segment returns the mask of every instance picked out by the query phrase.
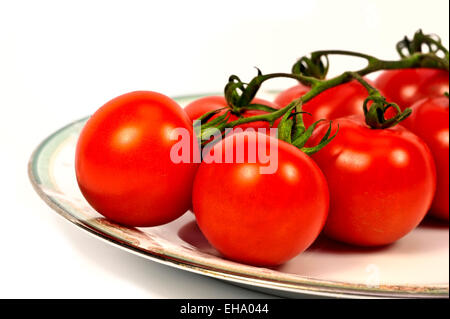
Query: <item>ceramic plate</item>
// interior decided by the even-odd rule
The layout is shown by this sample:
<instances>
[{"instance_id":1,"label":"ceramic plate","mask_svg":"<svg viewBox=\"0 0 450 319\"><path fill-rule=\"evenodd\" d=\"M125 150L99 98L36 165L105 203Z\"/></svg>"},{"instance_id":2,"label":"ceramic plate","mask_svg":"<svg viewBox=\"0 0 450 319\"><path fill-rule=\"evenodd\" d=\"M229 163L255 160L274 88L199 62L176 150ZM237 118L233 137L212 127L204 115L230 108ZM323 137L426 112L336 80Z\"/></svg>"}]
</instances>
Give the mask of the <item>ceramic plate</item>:
<instances>
[{"instance_id":1,"label":"ceramic plate","mask_svg":"<svg viewBox=\"0 0 450 319\"><path fill-rule=\"evenodd\" d=\"M368 249L357 248L337 243L321 237L306 251L282 266L274 268L264 268L254 267L230 261L222 257L215 249L210 246L197 227L193 214L188 212L178 219L163 226L147 228L129 228L121 226L103 218L85 201L77 186L74 170L74 156L77 139L86 119L83 119L70 124L51 135L33 153L29 165L29 176L36 191L48 205L65 218L93 235L128 251L157 262L189 271L224 280L250 288L282 296L296 297L313 296L350 297L449 297L449 234L448 225L426 219L420 226L408 235L394 244L382 248ZM196 97L185 97L176 99L183 106Z\"/></svg>"}]
</instances>

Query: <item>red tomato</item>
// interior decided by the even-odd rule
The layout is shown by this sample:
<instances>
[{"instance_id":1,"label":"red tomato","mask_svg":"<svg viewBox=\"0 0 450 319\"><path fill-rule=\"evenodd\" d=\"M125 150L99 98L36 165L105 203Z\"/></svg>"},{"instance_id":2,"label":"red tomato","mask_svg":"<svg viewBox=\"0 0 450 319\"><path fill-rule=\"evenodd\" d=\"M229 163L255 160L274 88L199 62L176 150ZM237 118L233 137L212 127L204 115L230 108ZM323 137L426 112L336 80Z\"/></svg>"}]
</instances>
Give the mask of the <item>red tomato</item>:
<instances>
[{"instance_id":1,"label":"red tomato","mask_svg":"<svg viewBox=\"0 0 450 319\"><path fill-rule=\"evenodd\" d=\"M318 120L323 119L333 120L340 117L357 114L363 114L363 105L365 100L368 96L368 92L359 82L355 80L329 89L323 92L303 105L303 111L311 113L312 116L306 115L302 116L307 127ZM279 107L284 107L296 99L302 96L310 90L310 88L301 84L299 84L280 93L274 101Z\"/></svg>"},{"instance_id":2,"label":"red tomato","mask_svg":"<svg viewBox=\"0 0 450 319\"><path fill-rule=\"evenodd\" d=\"M310 89L311 88L307 86L302 84L297 85L289 88L279 93L274 101L274 103L280 107L284 107L286 106L294 100L302 96L307 93Z\"/></svg>"},{"instance_id":3,"label":"red tomato","mask_svg":"<svg viewBox=\"0 0 450 319\"><path fill-rule=\"evenodd\" d=\"M223 96L207 96L194 101L187 105L184 110L192 121L196 120L206 113L212 111L224 108L228 106L226 100ZM255 128L253 129L264 128L269 129L271 125L267 122L263 121L259 121L240 125L238 126L244 130L247 128ZM251 102L254 104L259 104L267 106L274 108L279 108L274 104L265 100L256 98ZM244 117L249 117L264 114L266 114L266 112L259 110L248 110L241 115ZM229 121L234 121L240 119L236 114L231 114ZM213 117L214 118L224 114L227 110L223 110Z\"/></svg>"},{"instance_id":4,"label":"red tomato","mask_svg":"<svg viewBox=\"0 0 450 319\"><path fill-rule=\"evenodd\" d=\"M333 131L339 126L339 131L333 142L312 156L322 170L327 179L330 191L330 212L324 231L327 236L340 241L361 246L375 246L393 243L415 228L421 221L429 209L434 196L436 185L435 167L430 150L422 140L414 134L400 126L382 130L368 128L360 116L336 119L333 123ZM317 143L329 126L321 124L314 133L310 143Z\"/></svg>"},{"instance_id":5,"label":"red tomato","mask_svg":"<svg viewBox=\"0 0 450 319\"><path fill-rule=\"evenodd\" d=\"M414 103L424 98L431 96L442 96L445 92L449 90L449 74L447 71L434 69L418 68L420 69L407 69L383 71L375 80L375 86L382 91L387 99L398 104L402 110L410 106Z\"/></svg>"},{"instance_id":6,"label":"red tomato","mask_svg":"<svg viewBox=\"0 0 450 319\"><path fill-rule=\"evenodd\" d=\"M106 103L89 119L82 131L77 144L75 161L76 175L80 189L88 202L100 213L111 220L130 226L152 226L170 222L185 213L190 208L192 186L198 164L184 163L175 164L170 157L171 148L178 141L172 139L172 128L184 128L192 135L192 125L181 107L170 98L155 92L138 91L122 95Z\"/></svg>"},{"instance_id":7,"label":"red tomato","mask_svg":"<svg viewBox=\"0 0 450 319\"><path fill-rule=\"evenodd\" d=\"M427 98L416 103L411 107L413 111L411 116L402 123L402 124L424 140L431 150L436 164L437 174L437 188L435 197L431 209L430 214L445 220L449 221L449 99L444 96L441 97Z\"/></svg>"},{"instance_id":8,"label":"red tomato","mask_svg":"<svg viewBox=\"0 0 450 319\"><path fill-rule=\"evenodd\" d=\"M264 134L252 132L245 132L228 136L213 147L211 152L200 166L194 182L193 199L194 210L200 229L211 244L226 257L241 262L261 266L271 266L281 264L305 250L316 238L324 225L328 210L329 197L327 185L323 175L315 163L306 155L292 145ZM260 169L270 164L258 157L255 162L248 159L252 151L272 154L270 165L276 164L271 174L264 174ZM212 154L221 154L222 163L211 162ZM245 160L240 162L236 160L237 150L242 150ZM233 161L224 162L224 154L234 154Z\"/></svg>"},{"instance_id":9,"label":"red tomato","mask_svg":"<svg viewBox=\"0 0 450 319\"><path fill-rule=\"evenodd\" d=\"M212 111L227 107L227 102L223 96L206 96L208 97L203 97L196 100L188 104L184 109L186 113L192 121L196 120L206 113Z\"/></svg>"}]
</instances>

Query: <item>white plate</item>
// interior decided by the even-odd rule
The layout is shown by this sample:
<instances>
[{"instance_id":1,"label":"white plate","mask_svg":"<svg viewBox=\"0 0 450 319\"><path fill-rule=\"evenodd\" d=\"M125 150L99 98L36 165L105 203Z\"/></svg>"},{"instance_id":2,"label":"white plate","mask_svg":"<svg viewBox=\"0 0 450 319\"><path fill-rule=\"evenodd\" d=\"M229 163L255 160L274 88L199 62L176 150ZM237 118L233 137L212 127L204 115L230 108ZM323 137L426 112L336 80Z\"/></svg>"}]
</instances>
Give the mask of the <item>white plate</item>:
<instances>
[{"instance_id":1,"label":"white plate","mask_svg":"<svg viewBox=\"0 0 450 319\"><path fill-rule=\"evenodd\" d=\"M449 226L430 219L425 220L418 228L396 243L386 247L371 249L358 248L345 245L321 237L306 251L282 266L275 268L259 268L233 262L222 258L218 252L210 246L199 230L191 213L187 213L175 221L162 226L149 228L128 228L118 225L103 218L85 201L77 186L74 170L74 153L78 136L86 120L84 119L70 124L56 132L45 140L34 152L29 163L29 176L36 191L53 209L71 222L94 235L126 250L152 260L171 266L228 281L281 296L298 297L308 295L347 297L449 297ZM199 96L177 98L182 106Z\"/></svg>"}]
</instances>

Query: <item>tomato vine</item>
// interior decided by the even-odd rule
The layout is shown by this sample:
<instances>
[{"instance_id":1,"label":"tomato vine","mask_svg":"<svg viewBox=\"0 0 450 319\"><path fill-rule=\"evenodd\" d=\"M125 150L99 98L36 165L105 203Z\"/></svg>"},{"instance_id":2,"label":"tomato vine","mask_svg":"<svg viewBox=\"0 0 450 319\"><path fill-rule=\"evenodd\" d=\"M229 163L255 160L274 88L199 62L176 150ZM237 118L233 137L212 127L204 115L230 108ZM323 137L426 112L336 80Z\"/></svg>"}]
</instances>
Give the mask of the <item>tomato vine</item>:
<instances>
[{"instance_id":1,"label":"tomato vine","mask_svg":"<svg viewBox=\"0 0 450 319\"><path fill-rule=\"evenodd\" d=\"M377 71L412 68L431 68L449 71L449 53L439 38L434 35L426 35L420 30L415 33L412 39L404 38L396 46L401 59L392 61L382 59L363 53L339 50L325 50L312 52L309 56L302 57L293 65L291 73L279 73L263 74L258 68L258 74L248 83L243 82L237 75L231 75L225 88L224 93L229 107L229 111L210 122L206 122L217 112L209 112L202 117L202 128L198 135L200 139L207 139L212 128L223 132L227 128L232 128L242 124L260 121L265 121L273 125L277 119L284 118L284 122L292 119L291 112L296 108L296 114L301 114L301 105L307 102L326 90L357 79L368 91L368 96L363 105L366 123L370 127L374 129L382 129L395 126L409 116L412 111L408 108L402 111L397 104L387 102L384 96L364 80L364 76ZM280 109L274 109L260 104L251 104L263 83L274 78L287 78L294 79L310 87L309 91L288 105ZM368 62L365 67L357 71L348 71L329 79L325 79L329 69L329 59L330 55L345 55L364 59ZM229 121L229 113L238 114L251 109L264 110L268 113L249 117L242 117L233 121ZM292 137L287 137L294 129L285 124L280 127L280 136L284 139L292 142ZM396 110L396 115L386 120L385 116L386 111L392 108ZM290 121L291 125L299 125L294 121Z\"/></svg>"}]
</instances>

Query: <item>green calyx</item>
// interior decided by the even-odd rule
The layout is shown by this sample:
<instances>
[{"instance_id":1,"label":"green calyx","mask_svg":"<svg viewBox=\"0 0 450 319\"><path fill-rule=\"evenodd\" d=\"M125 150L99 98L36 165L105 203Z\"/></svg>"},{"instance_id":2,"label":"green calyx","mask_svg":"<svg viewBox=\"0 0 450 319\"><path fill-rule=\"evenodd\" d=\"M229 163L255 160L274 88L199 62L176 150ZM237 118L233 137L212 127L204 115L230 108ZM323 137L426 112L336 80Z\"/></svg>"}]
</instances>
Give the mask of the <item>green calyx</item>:
<instances>
[{"instance_id":1,"label":"green calyx","mask_svg":"<svg viewBox=\"0 0 450 319\"><path fill-rule=\"evenodd\" d=\"M383 95L381 95L379 91L372 86L362 77L358 73L352 72L348 73L361 84L367 91L369 95L363 103L363 110L366 124L373 129L386 129L397 125L411 115L412 110L408 108L402 111L398 105L394 103L388 103ZM396 115L386 120L386 112L391 108L396 110Z\"/></svg>"},{"instance_id":2,"label":"green calyx","mask_svg":"<svg viewBox=\"0 0 450 319\"><path fill-rule=\"evenodd\" d=\"M228 105L235 115L240 115L244 108L249 109L249 106L252 106L251 102L252 102L260 88L263 83L271 77L268 78L262 74L261 70L257 68L258 75L254 77L250 83L246 83L242 82L238 76L234 75L230 76L227 84L225 87L224 94ZM253 105L253 109L259 109L264 108L264 106L258 105Z\"/></svg>"},{"instance_id":3,"label":"green calyx","mask_svg":"<svg viewBox=\"0 0 450 319\"><path fill-rule=\"evenodd\" d=\"M317 79L324 80L328 74L329 66L329 60L327 55L321 55L320 52L313 52L310 57L305 56L301 58L293 65L292 70L292 74L300 74L306 76L312 77ZM310 85L307 81L306 83L299 79L303 84Z\"/></svg>"},{"instance_id":4,"label":"green calyx","mask_svg":"<svg viewBox=\"0 0 450 319\"><path fill-rule=\"evenodd\" d=\"M220 109L208 112L203 115L195 122L194 127L194 131L196 135L200 145L204 146L209 143L210 138L219 132L222 132L226 125L229 121L231 114L230 109L223 114L213 119L212 118L220 112L227 108Z\"/></svg>"},{"instance_id":5,"label":"green calyx","mask_svg":"<svg viewBox=\"0 0 450 319\"><path fill-rule=\"evenodd\" d=\"M307 142L312 135L317 125L324 120L320 120L315 122L307 128L304 126L303 115L305 114L312 115L302 110L302 104L301 100L295 100L289 105L289 109L283 116L278 126L278 138L293 145L308 155L311 155L319 151L333 140L339 129L336 132L333 136L331 136L332 124L330 120L329 127L325 135L317 145L312 147L305 147Z\"/></svg>"},{"instance_id":6,"label":"green calyx","mask_svg":"<svg viewBox=\"0 0 450 319\"><path fill-rule=\"evenodd\" d=\"M412 39L406 37L397 43L396 50L403 60L416 55L421 55L421 59L419 67L432 68L440 68L449 69L449 51L444 46L439 36L432 34L424 34L420 28L414 35Z\"/></svg>"},{"instance_id":7,"label":"green calyx","mask_svg":"<svg viewBox=\"0 0 450 319\"><path fill-rule=\"evenodd\" d=\"M404 120L411 115L412 111L410 108L406 108L403 112L397 104L393 103L388 103L384 97L379 94L373 94L368 97L364 102L363 108L365 117L365 121L367 125L373 129L386 129L394 126L398 124ZM396 113L392 118L386 119L386 112L391 108L395 109ZM372 101L372 103L369 107L369 105Z\"/></svg>"},{"instance_id":8,"label":"green calyx","mask_svg":"<svg viewBox=\"0 0 450 319\"><path fill-rule=\"evenodd\" d=\"M242 82L238 76L234 75L230 76L224 90L224 95L226 99L228 106L233 114L239 115L246 110L256 109L268 112L273 112L276 110L265 105L255 104L251 104L263 83L271 79L278 78L289 78L306 83L309 85L313 85L319 82L316 78L302 74L280 73L263 74L260 69L257 68L257 75L248 83Z\"/></svg>"}]
</instances>

